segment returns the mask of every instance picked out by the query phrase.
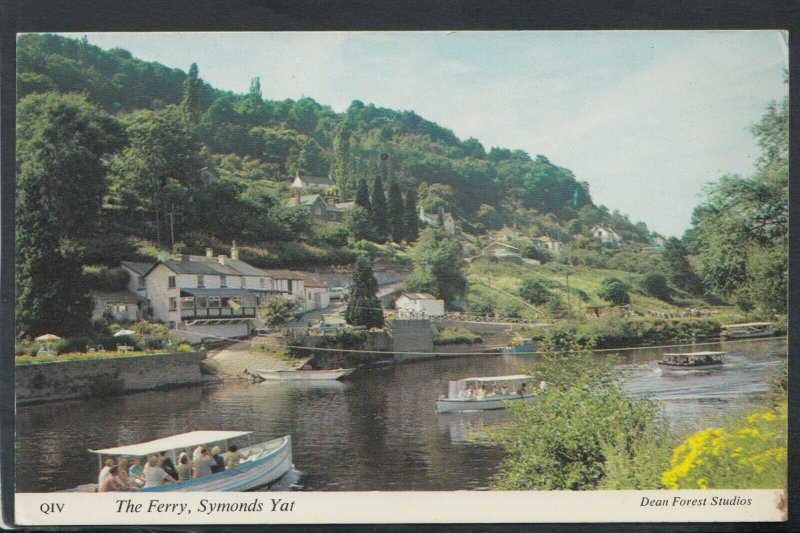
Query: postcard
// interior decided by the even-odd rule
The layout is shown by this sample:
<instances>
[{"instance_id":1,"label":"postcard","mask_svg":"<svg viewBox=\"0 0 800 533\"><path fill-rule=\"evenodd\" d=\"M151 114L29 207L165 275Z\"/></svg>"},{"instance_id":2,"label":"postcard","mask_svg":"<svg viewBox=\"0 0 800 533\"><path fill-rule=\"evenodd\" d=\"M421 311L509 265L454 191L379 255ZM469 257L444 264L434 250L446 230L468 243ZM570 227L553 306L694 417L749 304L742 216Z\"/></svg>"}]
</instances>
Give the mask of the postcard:
<instances>
[{"instance_id":1,"label":"postcard","mask_svg":"<svg viewBox=\"0 0 800 533\"><path fill-rule=\"evenodd\" d=\"M781 522L787 519L788 383L788 32L761 31L440 31L19 33L16 37L15 256L15 521L20 526L390 523Z\"/></svg>"}]
</instances>

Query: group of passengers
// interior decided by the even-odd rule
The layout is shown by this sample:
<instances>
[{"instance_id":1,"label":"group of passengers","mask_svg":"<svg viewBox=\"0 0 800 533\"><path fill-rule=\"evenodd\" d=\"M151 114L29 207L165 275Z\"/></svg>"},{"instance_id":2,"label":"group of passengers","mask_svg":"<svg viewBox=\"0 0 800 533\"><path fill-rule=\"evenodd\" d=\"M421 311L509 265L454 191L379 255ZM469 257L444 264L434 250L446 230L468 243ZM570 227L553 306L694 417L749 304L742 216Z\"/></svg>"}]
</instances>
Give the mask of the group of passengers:
<instances>
[{"instance_id":1,"label":"group of passengers","mask_svg":"<svg viewBox=\"0 0 800 533\"><path fill-rule=\"evenodd\" d=\"M116 464L112 458L106 459L98 478L98 492L125 491L161 485L165 483L179 482L202 477L236 467L246 456L241 453L235 445L231 445L223 456L218 445L209 449L206 445L199 445L190 456L189 449L185 449L179 454L177 467L165 452L150 455L144 465L139 457L132 457L130 467L126 458L122 456Z\"/></svg>"},{"instance_id":2,"label":"group of passengers","mask_svg":"<svg viewBox=\"0 0 800 533\"><path fill-rule=\"evenodd\" d=\"M462 390L459 395L460 399L473 400L479 400L493 398L498 398L507 397L515 394L521 396L526 396L531 392L527 387L527 383L523 382L515 392L509 389L505 383L501 384L498 388L497 384L493 384L488 389L483 383L479 384L477 388L471 383L467 384L466 389ZM547 389L547 384L543 379L539 384L539 390L543 392Z\"/></svg>"}]
</instances>

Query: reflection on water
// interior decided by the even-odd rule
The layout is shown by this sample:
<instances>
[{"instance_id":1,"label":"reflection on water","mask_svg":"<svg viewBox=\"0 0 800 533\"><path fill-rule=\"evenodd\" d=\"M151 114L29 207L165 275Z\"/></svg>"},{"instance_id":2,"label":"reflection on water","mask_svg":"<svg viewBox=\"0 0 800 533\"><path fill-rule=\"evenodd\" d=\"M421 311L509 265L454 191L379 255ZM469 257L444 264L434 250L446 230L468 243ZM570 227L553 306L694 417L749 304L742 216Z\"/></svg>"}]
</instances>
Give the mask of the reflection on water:
<instances>
[{"instance_id":1,"label":"reflection on water","mask_svg":"<svg viewBox=\"0 0 800 533\"><path fill-rule=\"evenodd\" d=\"M295 469L272 489L285 490L450 490L487 488L504 454L485 440L486 429L508 419L507 411L435 414L435 399L447 391L447 381L470 376L520 374L536 359L492 356L475 356L375 368L357 372L346 382L225 383L220 385L145 392L92 400L77 400L19 407L17 414L17 492L55 491L91 481L96 475L96 457L85 450L132 443L198 429L253 430L253 442L292 434ZM730 353L723 368L680 372L667 370L657 365L661 350L621 352L618 367L628 393L661 401L671 422L692 428L757 401L766 392L769 373L786 353L785 341L765 340L745 343L723 343L713 348Z\"/></svg>"}]
</instances>

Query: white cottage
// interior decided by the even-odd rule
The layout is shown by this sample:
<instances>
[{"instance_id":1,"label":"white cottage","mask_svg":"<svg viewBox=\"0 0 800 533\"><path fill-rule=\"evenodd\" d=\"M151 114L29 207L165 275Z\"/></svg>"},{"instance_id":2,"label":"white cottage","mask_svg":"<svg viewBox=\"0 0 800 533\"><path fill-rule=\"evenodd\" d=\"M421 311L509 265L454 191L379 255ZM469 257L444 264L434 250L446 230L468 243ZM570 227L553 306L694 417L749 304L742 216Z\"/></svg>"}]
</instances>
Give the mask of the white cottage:
<instances>
[{"instance_id":1,"label":"white cottage","mask_svg":"<svg viewBox=\"0 0 800 533\"><path fill-rule=\"evenodd\" d=\"M428 293L404 293L395 300L395 307L400 318L418 318L437 317L444 316L445 312L443 300L437 299L432 295Z\"/></svg>"}]
</instances>

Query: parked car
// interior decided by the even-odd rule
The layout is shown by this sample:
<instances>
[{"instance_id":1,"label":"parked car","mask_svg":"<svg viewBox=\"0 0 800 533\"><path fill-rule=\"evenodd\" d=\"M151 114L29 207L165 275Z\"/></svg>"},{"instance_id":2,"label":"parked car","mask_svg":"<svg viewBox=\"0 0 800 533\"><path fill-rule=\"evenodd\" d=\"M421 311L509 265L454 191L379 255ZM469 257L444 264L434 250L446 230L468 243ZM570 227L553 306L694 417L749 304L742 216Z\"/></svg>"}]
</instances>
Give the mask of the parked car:
<instances>
[{"instance_id":1,"label":"parked car","mask_svg":"<svg viewBox=\"0 0 800 533\"><path fill-rule=\"evenodd\" d=\"M347 291L344 287L331 287L329 290L329 298L333 300L334 299L344 299L346 295Z\"/></svg>"}]
</instances>

